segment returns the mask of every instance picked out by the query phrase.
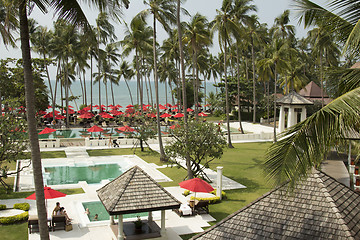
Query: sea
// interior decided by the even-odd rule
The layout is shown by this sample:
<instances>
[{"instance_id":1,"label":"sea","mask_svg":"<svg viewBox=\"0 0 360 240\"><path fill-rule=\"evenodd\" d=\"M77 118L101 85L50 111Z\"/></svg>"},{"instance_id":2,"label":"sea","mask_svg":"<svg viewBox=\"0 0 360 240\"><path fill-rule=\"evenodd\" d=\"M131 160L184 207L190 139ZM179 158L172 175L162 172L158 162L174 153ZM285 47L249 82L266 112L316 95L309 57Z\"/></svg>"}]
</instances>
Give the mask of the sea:
<instances>
[{"instance_id":1,"label":"sea","mask_svg":"<svg viewBox=\"0 0 360 240\"><path fill-rule=\"evenodd\" d=\"M127 105L132 104L130 94L128 89L124 81L121 81L118 86L113 84L114 98L114 102L116 106L118 104L125 108ZM83 103L83 95L80 83L80 81L74 81L71 85L69 95L78 98L70 101L69 105L73 106L77 111ZM159 83L159 100L160 104L165 104L167 103L174 104L172 99L171 90L168 84L167 87L167 91L164 83ZM110 84L108 84L108 100L106 100L106 93L105 86L102 82L101 87L101 105L108 105L113 104L112 96L111 93ZM137 81L128 81L129 88L133 99L133 104L137 104L139 100L138 101L137 85ZM93 105L99 104L99 84L93 84ZM143 104L151 104L151 95L150 88L148 85L149 93L148 95L146 88L144 83L143 100ZM214 82L208 81L206 84L206 88L207 96L211 92L215 92L217 87L214 87ZM86 86L87 104L90 105L90 81L86 81ZM155 94L155 83L152 81L150 81L153 100L154 105L156 101ZM58 85L57 89L56 100L57 105L61 105L61 98L60 89ZM51 81L52 89L55 90L55 81ZM47 85L49 90L48 81L45 80L45 84ZM205 92L204 91L204 85L201 91ZM175 104L177 99L174 96ZM50 91L49 94L50 97Z\"/></svg>"}]
</instances>

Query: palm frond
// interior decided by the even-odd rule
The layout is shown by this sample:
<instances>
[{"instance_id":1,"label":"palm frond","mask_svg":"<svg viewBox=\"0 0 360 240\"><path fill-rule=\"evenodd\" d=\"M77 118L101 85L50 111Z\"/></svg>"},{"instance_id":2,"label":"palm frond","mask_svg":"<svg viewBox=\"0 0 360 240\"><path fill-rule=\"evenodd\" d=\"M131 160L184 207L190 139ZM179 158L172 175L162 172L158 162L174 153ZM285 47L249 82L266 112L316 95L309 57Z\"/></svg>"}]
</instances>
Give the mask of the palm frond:
<instances>
[{"instance_id":1,"label":"palm frond","mask_svg":"<svg viewBox=\"0 0 360 240\"><path fill-rule=\"evenodd\" d=\"M360 88L357 88L336 99L326 106L302 122L295 125L284 132L280 136L281 140L271 146L266 153L266 161L265 166L267 177L275 180L278 185L286 181L290 181L290 185L293 186L300 180L306 177L312 167L318 167L332 146L341 141L345 140L348 132L354 131L358 131L360 110Z\"/></svg>"}]
</instances>

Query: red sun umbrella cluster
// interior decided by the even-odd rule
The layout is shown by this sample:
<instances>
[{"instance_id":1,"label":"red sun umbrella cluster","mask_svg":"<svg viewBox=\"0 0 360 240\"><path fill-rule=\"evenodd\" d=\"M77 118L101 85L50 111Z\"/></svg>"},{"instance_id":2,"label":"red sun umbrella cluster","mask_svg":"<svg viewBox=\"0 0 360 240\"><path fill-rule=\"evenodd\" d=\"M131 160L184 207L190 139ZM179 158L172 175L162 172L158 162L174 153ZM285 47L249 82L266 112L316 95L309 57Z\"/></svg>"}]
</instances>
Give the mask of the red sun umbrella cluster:
<instances>
[{"instance_id":1,"label":"red sun umbrella cluster","mask_svg":"<svg viewBox=\"0 0 360 240\"><path fill-rule=\"evenodd\" d=\"M136 130L128 126L122 126L124 127L120 127L117 129L123 132L133 132Z\"/></svg>"},{"instance_id":2,"label":"red sun umbrella cluster","mask_svg":"<svg viewBox=\"0 0 360 240\"><path fill-rule=\"evenodd\" d=\"M95 125L93 126L86 131L90 132L102 132L104 129Z\"/></svg>"},{"instance_id":3,"label":"red sun umbrella cluster","mask_svg":"<svg viewBox=\"0 0 360 240\"><path fill-rule=\"evenodd\" d=\"M180 113L178 113L174 115L175 118L179 118L184 117L184 114Z\"/></svg>"},{"instance_id":4,"label":"red sun umbrella cluster","mask_svg":"<svg viewBox=\"0 0 360 240\"><path fill-rule=\"evenodd\" d=\"M40 132L39 131L40 136L42 134L49 134L54 132L57 130L50 128L47 127Z\"/></svg>"},{"instance_id":5,"label":"red sun umbrella cluster","mask_svg":"<svg viewBox=\"0 0 360 240\"><path fill-rule=\"evenodd\" d=\"M165 114L160 115L161 118L171 117L173 116L167 113L163 113Z\"/></svg>"}]
</instances>

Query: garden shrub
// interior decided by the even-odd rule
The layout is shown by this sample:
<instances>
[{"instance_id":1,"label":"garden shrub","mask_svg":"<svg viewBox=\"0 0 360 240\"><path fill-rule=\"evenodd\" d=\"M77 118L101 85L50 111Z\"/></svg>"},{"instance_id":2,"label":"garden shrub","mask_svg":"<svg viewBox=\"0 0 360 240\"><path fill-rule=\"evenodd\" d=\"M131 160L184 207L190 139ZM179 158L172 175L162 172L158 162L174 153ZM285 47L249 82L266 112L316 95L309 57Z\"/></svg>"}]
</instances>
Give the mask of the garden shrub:
<instances>
[{"instance_id":1,"label":"garden shrub","mask_svg":"<svg viewBox=\"0 0 360 240\"><path fill-rule=\"evenodd\" d=\"M5 224L3 225L9 224L13 224L15 223L24 221L28 219L29 214L26 210L26 212L13 216L5 217L0 217L0 224Z\"/></svg>"},{"instance_id":2,"label":"garden shrub","mask_svg":"<svg viewBox=\"0 0 360 240\"><path fill-rule=\"evenodd\" d=\"M30 207L29 203L17 203L15 204L14 204L13 208L16 209L25 210L23 211L28 211Z\"/></svg>"},{"instance_id":3,"label":"garden shrub","mask_svg":"<svg viewBox=\"0 0 360 240\"><path fill-rule=\"evenodd\" d=\"M216 189L215 189L211 192L210 193L215 195L215 197L205 198L196 197L196 200L202 200L209 201L210 204L213 204L221 201L219 196L216 196ZM189 190L185 190L183 194L184 196L188 196L190 193L190 191ZM225 199L226 198L226 194L223 190L222 192L222 199ZM193 200L195 199L194 196L190 196L192 197L189 199Z\"/></svg>"},{"instance_id":4,"label":"garden shrub","mask_svg":"<svg viewBox=\"0 0 360 240\"><path fill-rule=\"evenodd\" d=\"M0 210L5 210L6 209L6 205L4 204L0 204Z\"/></svg>"}]
</instances>

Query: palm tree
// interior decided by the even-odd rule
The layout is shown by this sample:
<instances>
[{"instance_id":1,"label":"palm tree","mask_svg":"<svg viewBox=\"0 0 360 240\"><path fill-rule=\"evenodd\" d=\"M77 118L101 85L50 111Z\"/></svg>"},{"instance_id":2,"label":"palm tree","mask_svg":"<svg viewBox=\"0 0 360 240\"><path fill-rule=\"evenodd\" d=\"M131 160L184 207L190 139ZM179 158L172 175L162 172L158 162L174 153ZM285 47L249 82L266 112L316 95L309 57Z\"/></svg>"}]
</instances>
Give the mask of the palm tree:
<instances>
[{"instance_id":1,"label":"palm tree","mask_svg":"<svg viewBox=\"0 0 360 240\"><path fill-rule=\"evenodd\" d=\"M169 27L169 23L174 23L176 19L175 16L176 7L173 0L149 0L144 2L149 8L144 10L139 13L139 16L143 17L143 18L151 14L153 15L153 51L154 69L153 67L155 86L156 103L157 119L158 137L160 152L160 159L163 161L167 161L164 150L162 140L160 123L159 94L158 84L157 61L156 34L156 23L158 20L167 32L170 31Z\"/></svg>"},{"instance_id":2,"label":"palm tree","mask_svg":"<svg viewBox=\"0 0 360 240\"><path fill-rule=\"evenodd\" d=\"M358 132L360 108L359 109L360 93L360 77L358 69L344 69L340 75L337 94L339 97L305 120L290 128L281 135L282 139L270 147L266 156L266 165L268 172L268 177L276 179L278 183L289 180L293 187L300 180L306 178L312 168L319 167L324 158L331 148L345 141L349 132ZM357 11L357 2L351 1L332 1L331 5L333 10L336 14L308 0L296 0L297 6L301 13L301 20L304 20L306 26L315 25L322 25L325 21L327 22L326 29L332 33L337 33L337 39L345 45L344 50L348 53L358 52L360 38L358 34L359 25L357 23L360 17Z\"/></svg>"},{"instance_id":3,"label":"palm tree","mask_svg":"<svg viewBox=\"0 0 360 240\"><path fill-rule=\"evenodd\" d=\"M223 0L222 6L220 10L217 10L217 14L214 19L212 23L212 32L218 31L219 44L222 52L224 53L224 70L225 92L227 124L228 148L234 148L231 142L230 129L229 105L228 81L227 80L227 64L228 60L227 57L227 53L228 47L230 43L231 35L238 37L238 34L240 31L239 25L234 20L232 17L234 6L232 0Z\"/></svg>"},{"instance_id":4,"label":"palm tree","mask_svg":"<svg viewBox=\"0 0 360 240\"><path fill-rule=\"evenodd\" d=\"M124 61L120 64L120 69L116 71L117 75L118 75L117 80L117 82L118 84L122 76L124 79L124 80L129 92L131 103L133 106L134 104L133 99L130 87L129 86L127 81L131 79L135 74L133 70L130 67L128 62Z\"/></svg>"},{"instance_id":5,"label":"palm tree","mask_svg":"<svg viewBox=\"0 0 360 240\"><path fill-rule=\"evenodd\" d=\"M193 70L192 72L194 81L194 90L195 114L195 118L199 117L198 116L198 102L199 104L198 94L200 86L199 82L198 73L199 69L198 68L198 55L202 48L208 46L212 43L211 35L209 29L209 23L206 17L198 13L191 18L190 22L185 24L184 38L184 42L189 45L188 49L191 50L192 60L192 66Z\"/></svg>"},{"instance_id":6,"label":"palm tree","mask_svg":"<svg viewBox=\"0 0 360 240\"><path fill-rule=\"evenodd\" d=\"M45 11L49 8L56 9L59 17L68 20L69 22L84 26L88 26L88 24L84 14L82 11L78 1L71 0L61 1L50 0L38 1L16 0L11 2L18 8L20 27L20 38L22 55L24 72L26 102L27 112L28 131L30 143L35 189L36 197L37 201L36 202L39 220L40 239L45 240L49 239L48 229L43 186L43 179L42 172L40 151L38 139L38 135L36 127L37 123L35 117L35 92L31 64L28 21L27 14L27 8L29 3L31 3L38 7L43 11ZM118 11L121 7L119 1L113 1L111 5L110 2L107 6L103 1L94 1L91 3L107 11L111 11L114 15L118 15ZM125 4L129 4L127 0L126 0ZM70 9L69 6L73 6Z\"/></svg>"}]
</instances>

